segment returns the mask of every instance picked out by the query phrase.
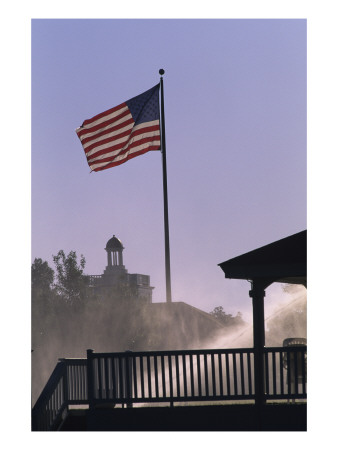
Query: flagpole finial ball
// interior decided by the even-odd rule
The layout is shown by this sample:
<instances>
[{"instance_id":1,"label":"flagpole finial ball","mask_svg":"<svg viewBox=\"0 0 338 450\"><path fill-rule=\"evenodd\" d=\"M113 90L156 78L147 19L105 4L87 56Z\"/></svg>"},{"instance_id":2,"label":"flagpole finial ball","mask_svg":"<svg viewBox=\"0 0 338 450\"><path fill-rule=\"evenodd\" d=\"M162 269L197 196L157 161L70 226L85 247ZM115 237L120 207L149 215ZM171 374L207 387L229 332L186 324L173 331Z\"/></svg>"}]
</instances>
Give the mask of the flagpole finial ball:
<instances>
[{"instance_id":1,"label":"flagpole finial ball","mask_svg":"<svg viewBox=\"0 0 338 450\"><path fill-rule=\"evenodd\" d=\"M159 72L160 75L163 75L165 73L164 69L160 69Z\"/></svg>"}]
</instances>

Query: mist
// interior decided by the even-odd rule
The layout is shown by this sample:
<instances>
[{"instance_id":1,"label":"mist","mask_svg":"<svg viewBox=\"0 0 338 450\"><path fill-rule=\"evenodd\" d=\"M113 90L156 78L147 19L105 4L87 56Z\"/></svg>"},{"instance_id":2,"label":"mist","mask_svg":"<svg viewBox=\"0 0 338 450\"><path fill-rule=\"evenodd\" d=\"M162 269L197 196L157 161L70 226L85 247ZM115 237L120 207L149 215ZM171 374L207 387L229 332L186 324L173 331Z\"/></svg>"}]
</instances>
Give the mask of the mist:
<instances>
[{"instance_id":1,"label":"mist","mask_svg":"<svg viewBox=\"0 0 338 450\"><path fill-rule=\"evenodd\" d=\"M57 363L59 358L86 358L86 349L92 349L96 352L119 352L128 350L137 351L193 349L244 348L253 346L253 334L252 323L248 322L235 326L225 326L208 314L183 302L141 304L132 299L117 299L107 295L98 299L71 305L59 302L49 303L42 309L33 304L32 313L32 397L33 405L40 394ZM295 337L306 337L306 289L300 286L279 285L271 290L267 289L265 314L266 346L282 346L284 338Z\"/></svg>"},{"instance_id":2,"label":"mist","mask_svg":"<svg viewBox=\"0 0 338 450\"><path fill-rule=\"evenodd\" d=\"M300 285L292 285L276 284L271 286L266 290L265 305L265 346L270 347L278 347L283 345L284 338L297 337L307 338L307 295L306 288ZM248 320L248 323L237 329L225 334L219 334L216 339L207 341L204 348L244 348L253 346L253 322ZM246 318L250 316L247 310Z\"/></svg>"}]
</instances>

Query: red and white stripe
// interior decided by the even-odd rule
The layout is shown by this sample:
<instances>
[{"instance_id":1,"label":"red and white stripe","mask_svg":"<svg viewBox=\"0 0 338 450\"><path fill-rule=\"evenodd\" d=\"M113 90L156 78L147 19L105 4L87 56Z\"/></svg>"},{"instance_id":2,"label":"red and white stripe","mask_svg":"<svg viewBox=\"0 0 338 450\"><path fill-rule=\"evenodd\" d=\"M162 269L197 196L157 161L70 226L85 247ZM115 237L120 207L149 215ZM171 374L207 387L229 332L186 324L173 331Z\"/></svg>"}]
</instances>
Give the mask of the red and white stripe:
<instances>
[{"instance_id":1,"label":"red and white stripe","mask_svg":"<svg viewBox=\"0 0 338 450\"><path fill-rule=\"evenodd\" d=\"M142 123L135 126L135 122L130 112L126 103L122 104L97 115L90 119L84 121L82 127L77 128L76 132L81 142L85 152L88 164L92 171L98 171L119 165L134 157L138 156L152 150L160 150L160 129L159 120Z\"/></svg>"}]
</instances>

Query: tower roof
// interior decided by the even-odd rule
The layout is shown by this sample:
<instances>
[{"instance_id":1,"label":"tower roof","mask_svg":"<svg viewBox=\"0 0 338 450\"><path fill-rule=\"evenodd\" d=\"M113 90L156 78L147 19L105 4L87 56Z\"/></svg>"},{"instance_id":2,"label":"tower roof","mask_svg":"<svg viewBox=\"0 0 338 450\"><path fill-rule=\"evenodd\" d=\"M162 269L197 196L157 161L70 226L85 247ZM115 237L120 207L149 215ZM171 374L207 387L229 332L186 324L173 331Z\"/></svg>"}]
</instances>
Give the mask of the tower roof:
<instances>
[{"instance_id":1,"label":"tower roof","mask_svg":"<svg viewBox=\"0 0 338 450\"><path fill-rule=\"evenodd\" d=\"M114 234L113 237L107 242L106 246L106 250L123 250L124 248L122 243Z\"/></svg>"}]
</instances>

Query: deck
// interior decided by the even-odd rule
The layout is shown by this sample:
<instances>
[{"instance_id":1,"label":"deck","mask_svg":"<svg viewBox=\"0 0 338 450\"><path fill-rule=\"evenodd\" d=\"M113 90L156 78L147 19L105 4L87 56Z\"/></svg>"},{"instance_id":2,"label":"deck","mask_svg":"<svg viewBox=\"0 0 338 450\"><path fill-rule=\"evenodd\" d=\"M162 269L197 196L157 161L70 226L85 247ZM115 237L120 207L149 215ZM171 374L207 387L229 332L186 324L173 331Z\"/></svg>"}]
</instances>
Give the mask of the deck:
<instances>
[{"instance_id":1,"label":"deck","mask_svg":"<svg viewBox=\"0 0 338 450\"><path fill-rule=\"evenodd\" d=\"M264 348L264 393L256 393L255 366L255 352L254 348L238 349L220 349L142 352L98 353L88 350L86 359L61 359L32 410L32 430L37 431L47 431L65 428L77 418L87 430L149 430L183 430L205 430L245 429L249 430L278 429L306 429L306 346Z\"/></svg>"}]
</instances>

